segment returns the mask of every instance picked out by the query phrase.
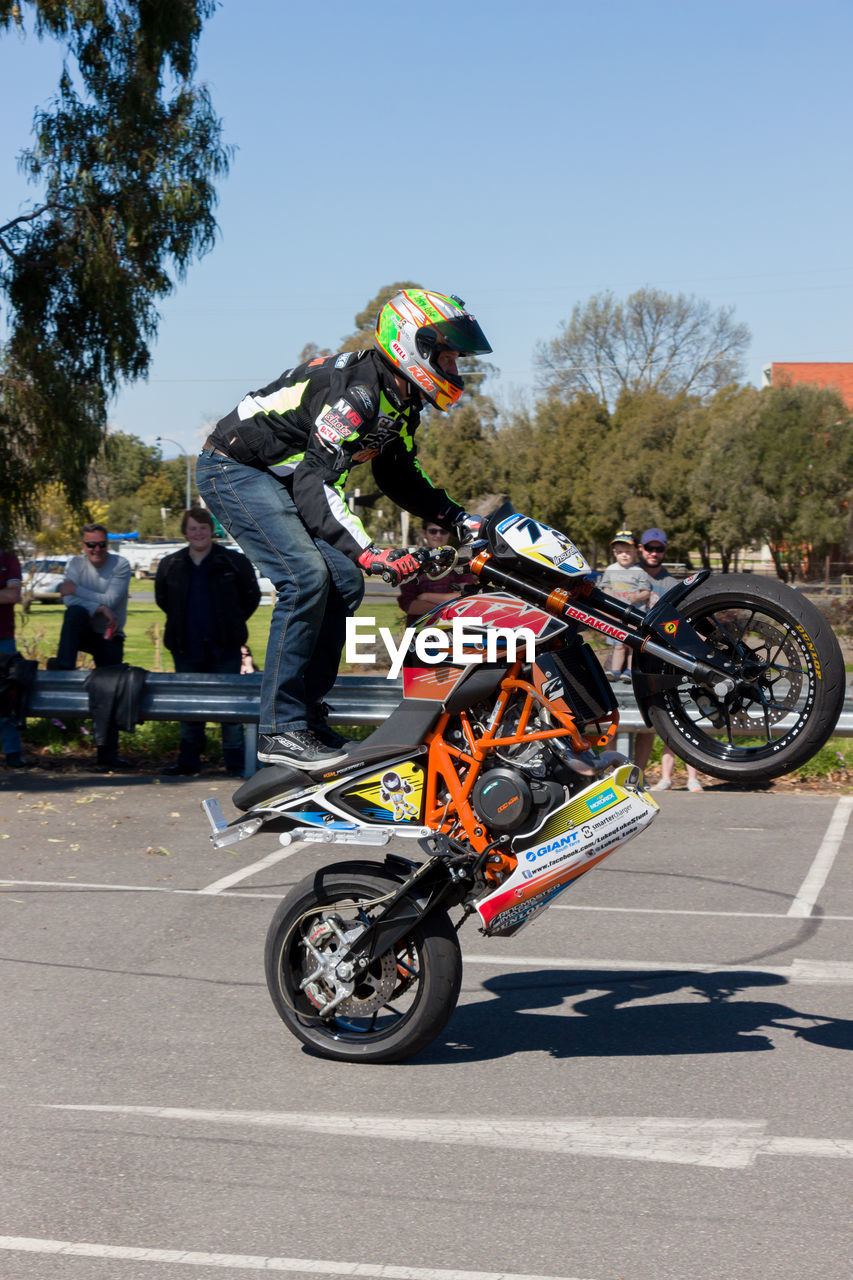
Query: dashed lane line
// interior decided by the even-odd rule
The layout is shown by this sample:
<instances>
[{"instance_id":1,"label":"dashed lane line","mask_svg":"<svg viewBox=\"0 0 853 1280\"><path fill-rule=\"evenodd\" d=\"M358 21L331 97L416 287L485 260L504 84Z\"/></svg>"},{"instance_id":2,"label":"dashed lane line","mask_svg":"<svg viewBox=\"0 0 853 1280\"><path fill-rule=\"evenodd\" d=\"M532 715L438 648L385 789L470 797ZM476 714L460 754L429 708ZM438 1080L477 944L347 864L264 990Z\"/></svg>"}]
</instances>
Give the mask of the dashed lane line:
<instances>
[{"instance_id":1,"label":"dashed lane line","mask_svg":"<svg viewBox=\"0 0 853 1280\"><path fill-rule=\"evenodd\" d=\"M795 959L788 966L771 966L752 964L737 965L671 961L629 961L593 958L539 957L470 954L465 951L463 958L466 965L488 965L500 967L595 970L629 972L640 974L692 972L706 974L758 974L775 976L789 983L805 985L853 985L853 962L841 961L816 961Z\"/></svg>"}]
</instances>

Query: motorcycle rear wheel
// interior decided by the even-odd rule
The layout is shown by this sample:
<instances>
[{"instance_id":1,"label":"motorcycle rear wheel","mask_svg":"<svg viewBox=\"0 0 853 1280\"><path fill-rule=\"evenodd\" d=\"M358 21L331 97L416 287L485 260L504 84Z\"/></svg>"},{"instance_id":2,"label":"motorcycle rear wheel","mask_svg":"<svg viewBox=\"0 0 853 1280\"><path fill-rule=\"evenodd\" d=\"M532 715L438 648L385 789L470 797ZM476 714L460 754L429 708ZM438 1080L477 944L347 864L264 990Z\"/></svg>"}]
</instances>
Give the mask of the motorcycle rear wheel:
<instances>
[{"instance_id":1,"label":"motorcycle rear wheel","mask_svg":"<svg viewBox=\"0 0 853 1280\"><path fill-rule=\"evenodd\" d=\"M265 955L267 985L276 1008L289 1031L320 1056L335 1060L368 1063L391 1063L405 1060L425 1048L443 1029L455 1008L461 984L462 962L457 935L446 912L435 911L417 924L390 950L377 958L356 981L344 982L335 970L334 954L346 946L346 938L368 922L382 900L399 888L399 882L378 867L374 870L356 862L326 868L300 882L281 903L268 930ZM343 999L323 1017L324 1009L341 995Z\"/></svg>"},{"instance_id":2,"label":"motorcycle rear wheel","mask_svg":"<svg viewBox=\"0 0 853 1280\"><path fill-rule=\"evenodd\" d=\"M739 688L722 700L688 681L658 696L648 710L652 725L678 756L696 768L724 780L746 784L761 784L791 771L809 760L831 735L841 710L845 692L845 669L837 638L817 608L797 591L781 583L737 574L706 580L677 607L680 614L711 643L720 658L732 660ZM664 671L660 663L641 659L642 670Z\"/></svg>"}]
</instances>

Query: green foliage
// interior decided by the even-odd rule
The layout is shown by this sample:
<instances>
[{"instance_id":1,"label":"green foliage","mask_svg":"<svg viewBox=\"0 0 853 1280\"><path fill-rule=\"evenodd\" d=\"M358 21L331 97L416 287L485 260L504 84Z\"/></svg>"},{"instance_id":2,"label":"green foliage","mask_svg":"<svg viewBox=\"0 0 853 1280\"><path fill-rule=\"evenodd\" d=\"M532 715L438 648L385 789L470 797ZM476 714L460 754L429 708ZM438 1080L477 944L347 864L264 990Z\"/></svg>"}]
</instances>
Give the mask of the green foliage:
<instances>
[{"instance_id":1,"label":"green foliage","mask_svg":"<svg viewBox=\"0 0 853 1280\"><path fill-rule=\"evenodd\" d=\"M762 532L776 555L777 567L786 562L797 567L802 560L819 560L833 544L842 540L849 521L849 503L853 462L853 421L838 392L805 385L788 386L782 385L764 389L760 394L757 430L759 481L763 499Z\"/></svg>"},{"instance_id":2,"label":"green foliage","mask_svg":"<svg viewBox=\"0 0 853 1280\"><path fill-rule=\"evenodd\" d=\"M146 445L137 436L114 430L105 439L90 466L87 485L87 497L109 504L122 497L135 495L145 480L159 470L161 465L160 451L157 446Z\"/></svg>"},{"instance_id":3,"label":"green foliage","mask_svg":"<svg viewBox=\"0 0 853 1280\"><path fill-rule=\"evenodd\" d=\"M478 498L499 488L502 474L495 448L496 435L488 402L481 398L470 403L463 401L448 414L432 413L418 435L419 461L434 484L447 490L452 498L466 508L474 507Z\"/></svg>"},{"instance_id":4,"label":"green foliage","mask_svg":"<svg viewBox=\"0 0 853 1280\"><path fill-rule=\"evenodd\" d=\"M846 738L831 739L808 761L797 769L795 776L804 781L810 781L822 779L848 780L853 772L853 742Z\"/></svg>"},{"instance_id":5,"label":"green foliage","mask_svg":"<svg viewBox=\"0 0 853 1280\"><path fill-rule=\"evenodd\" d=\"M0 502L6 515L35 520L34 495L44 480L57 479L75 507L84 503L89 463L97 454L105 434L107 401L122 381L145 375L158 322L158 302L214 242L214 179L227 171L228 158L206 89L192 83L197 39L214 0L103 0L95 5L86 0L32 0L24 8L37 34L60 39L68 55L55 101L35 114L35 144L21 155L22 168L42 190L42 202L0 226L1 284L10 314L10 337L4 351L0 389L0 469L5 477ZM25 23L20 4L0 0L0 27Z\"/></svg>"},{"instance_id":6,"label":"green foliage","mask_svg":"<svg viewBox=\"0 0 853 1280\"><path fill-rule=\"evenodd\" d=\"M530 410L518 410L497 433L495 453L502 472L497 488L508 493L516 508L568 532L572 538L588 547L606 543L619 522L621 501L607 476L601 474L611 456L613 426L606 407L594 396L586 393L566 402L556 397L543 398Z\"/></svg>"},{"instance_id":7,"label":"green foliage","mask_svg":"<svg viewBox=\"0 0 853 1280\"><path fill-rule=\"evenodd\" d=\"M382 287L375 296L354 318L355 330L345 338L338 349L344 351L371 349L373 345L376 320L380 310L396 293L409 288L421 288L422 286L412 281L401 281Z\"/></svg>"}]
</instances>

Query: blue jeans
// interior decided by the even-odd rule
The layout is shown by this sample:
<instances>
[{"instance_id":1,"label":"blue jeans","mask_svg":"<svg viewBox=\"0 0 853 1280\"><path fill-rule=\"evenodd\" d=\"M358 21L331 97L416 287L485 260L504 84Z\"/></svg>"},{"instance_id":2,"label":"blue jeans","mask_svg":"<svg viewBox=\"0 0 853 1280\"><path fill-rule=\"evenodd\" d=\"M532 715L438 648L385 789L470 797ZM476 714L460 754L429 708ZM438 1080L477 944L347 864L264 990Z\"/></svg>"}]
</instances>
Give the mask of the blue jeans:
<instances>
[{"instance_id":1,"label":"blue jeans","mask_svg":"<svg viewBox=\"0 0 853 1280\"><path fill-rule=\"evenodd\" d=\"M172 653L175 672L230 674L239 674L242 660L240 649L231 653L225 653L199 660L192 659L180 654ZM179 722L179 759L182 764L198 768L206 743L205 723L200 722ZM244 761L244 725L237 723L223 723L221 727L224 764L227 769L242 769Z\"/></svg>"},{"instance_id":2,"label":"blue jeans","mask_svg":"<svg viewBox=\"0 0 853 1280\"><path fill-rule=\"evenodd\" d=\"M19 730L14 720L6 715L0 718L0 745L5 755L19 754L21 749L21 742ZM11 655L17 652L14 637L0 639L0 653Z\"/></svg>"},{"instance_id":3,"label":"blue jeans","mask_svg":"<svg viewBox=\"0 0 853 1280\"><path fill-rule=\"evenodd\" d=\"M317 703L323 699L335 682L345 639L345 621L356 612L365 591L362 571L346 555L310 533L300 517L288 487L270 473L233 461L206 448L197 460L196 483L200 496L264 577L270 578L278 593L273 610L261 684L259 733L269 735L308 727Z\"/></svg>"}]
</instances>

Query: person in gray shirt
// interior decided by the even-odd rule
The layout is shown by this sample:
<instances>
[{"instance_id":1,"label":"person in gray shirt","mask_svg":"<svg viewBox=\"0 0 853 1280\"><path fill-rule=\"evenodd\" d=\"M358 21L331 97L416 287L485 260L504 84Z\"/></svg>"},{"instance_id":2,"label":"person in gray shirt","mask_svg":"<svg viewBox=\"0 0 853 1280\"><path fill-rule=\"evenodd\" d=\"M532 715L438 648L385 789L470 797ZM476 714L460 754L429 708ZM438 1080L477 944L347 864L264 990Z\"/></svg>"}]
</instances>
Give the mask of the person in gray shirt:
<instances>
[{"instance_id":1,"label":"person in gray shirt","mask_svg":"<svg viewBox=\"0 0 853 1280\"><path fill-rule=\"evenodd\" d=\"M102 524L89 524L82 530L82 555L71 557L66 570L66 577L59 589L65 608L55 666L61 669L75 670L79 650L90 653L96 666L118 665L123 661L124 628L127 612L131 566L124 557L109 552L107 531Z\"/></svg>"},{"instance_id":2,"label":"person in gray shirt","mask_svg":"<svg viewBox=\"0 0 853 1280\"><path fill-rule=\"evenodd\" d=\"M71 558L66 569L66 576L59 589L65 608L56 657L47 664L53 669L74 670L80 650L92 655L96 668L122 664L131 570L129 560L108 551L107 529L102 524L89 524L82 530L82 554ZM129 767L118 755L118 731L114 730L106 744L98 747L98 765L107 768Z\"/></svg>"}]
</instances>

